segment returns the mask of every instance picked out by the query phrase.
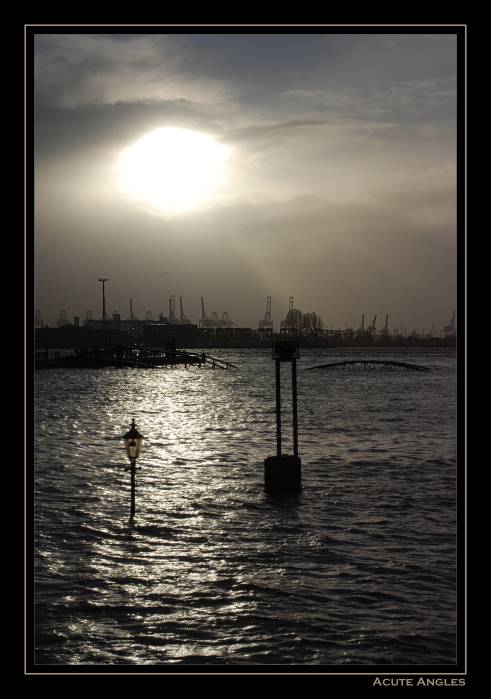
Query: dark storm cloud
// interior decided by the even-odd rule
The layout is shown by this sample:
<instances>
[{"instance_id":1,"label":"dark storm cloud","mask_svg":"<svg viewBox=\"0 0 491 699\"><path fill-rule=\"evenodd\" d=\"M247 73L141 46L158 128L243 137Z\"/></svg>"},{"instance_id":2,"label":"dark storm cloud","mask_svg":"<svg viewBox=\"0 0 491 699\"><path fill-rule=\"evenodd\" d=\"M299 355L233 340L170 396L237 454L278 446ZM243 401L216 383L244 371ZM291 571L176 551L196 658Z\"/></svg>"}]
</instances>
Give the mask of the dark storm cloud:
<instances>
[{"instance_id":1,"label":"dark storm cloud","mask_svg":"<svg viewBox=\"0 0 491 699\"><path fill-rule=\"evenodd\" d=\"M283 34L249 35L245 34L189 36L179 37L184 51L183 68L203 76L213 74L231 82L239 92L253 98L255 94L261 94L261 105L266 95L288 89L338 89L342 90L371 88L394 81L417 81L456 75L456 36L415 34L411 35L369 34L331 34L327 28L325 34ZM199 53L199 61L194 60Z\"/></svg>"},{"instance_id":2,"label":"dark storm cloud","mask_svg":"<svg viewBox=\"0 0 491 699\"><path fill-rule=\"evenodd\" d=\"M38 106L51 106L72 109L87 105L154 100L170 101L182 98L193 101L216 100L222 97L220 83L214 78L202 78L198 80L182 71L179 67L183 56L173 36L129 35L116 41L113 36L83 34L61 35L39 35L35 38L35 99Z\"/></svg>"},{"instance_id":3,"label":"dark storm cloud","mask_svg":"<svg viewBox=\"0 0 491 699\"><path fill-rule=\"evenodd\" d=\"M123 146L147 131L167 125L178 125L184 128L218 131L222 128L213 115L208 114L205 106L193 103L184 99L162 102L117 103L82 107L70 110L46 107L37 108L35 114L35 128L37 151L40 156L53 156L61 152L72 152L95 145L107 148L115 145Z\"/></svg>"}]
</instances>

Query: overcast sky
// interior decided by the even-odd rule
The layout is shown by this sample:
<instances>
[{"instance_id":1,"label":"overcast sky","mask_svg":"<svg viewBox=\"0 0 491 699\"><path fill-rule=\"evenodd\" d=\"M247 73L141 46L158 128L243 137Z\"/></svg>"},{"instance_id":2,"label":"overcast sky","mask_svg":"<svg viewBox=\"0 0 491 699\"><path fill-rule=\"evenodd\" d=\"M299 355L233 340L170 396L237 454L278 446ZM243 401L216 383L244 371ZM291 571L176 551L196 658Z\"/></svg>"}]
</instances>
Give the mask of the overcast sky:
<instances>
[{"instance_id":1,"label":"overcast sky","mask_svg":"<svg viewBox=\"0 0 491 699\"><path fill-rule=\"evenodd\" d=\"M368 322L377 313L379 328L389 312L391 327L438 328L447 323L456 304L456 43L455 35L323 34L284 34L272 35L154 34L36 34L35 42L35 304L46 323L54 324L62 309L83 319L88 309L101 317L101 276L107 277L107 309L128 317L130 295L138 318L150 310L167 315L169 295L183 296L185 314L198 323L201 296L205 296L206 313L227 311L238 326L256 326L266 310L266 295L271 295L275 328L287 313L289 295L301 311L316 311L330 327L358 327L363 312ZM116 169L122 150L151 130L168 126L207 133L228 148L224 182L204 206L178 216L153 211L127 196L117 184Z\"/></svg>"}]
</instances>

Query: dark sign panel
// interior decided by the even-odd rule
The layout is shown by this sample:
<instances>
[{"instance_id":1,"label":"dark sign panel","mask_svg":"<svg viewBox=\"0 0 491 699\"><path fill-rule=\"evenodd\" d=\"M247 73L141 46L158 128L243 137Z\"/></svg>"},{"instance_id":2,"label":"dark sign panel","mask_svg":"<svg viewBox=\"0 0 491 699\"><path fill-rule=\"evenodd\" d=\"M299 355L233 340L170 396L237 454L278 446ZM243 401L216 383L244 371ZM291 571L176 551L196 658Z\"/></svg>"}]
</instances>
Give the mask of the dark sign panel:
<instances>
[{"instance_id":1,"label":"dark sign panel","mask_svg":"<svg viewBox=\"0 0 491 699\"><path fill-rule=\"evenodd\" d=\"M299 357L299 347L298 342L292 341L275 341L272 346L272 359L278 359L281 361L290 361Z\"/></svg>"}]
</instances>

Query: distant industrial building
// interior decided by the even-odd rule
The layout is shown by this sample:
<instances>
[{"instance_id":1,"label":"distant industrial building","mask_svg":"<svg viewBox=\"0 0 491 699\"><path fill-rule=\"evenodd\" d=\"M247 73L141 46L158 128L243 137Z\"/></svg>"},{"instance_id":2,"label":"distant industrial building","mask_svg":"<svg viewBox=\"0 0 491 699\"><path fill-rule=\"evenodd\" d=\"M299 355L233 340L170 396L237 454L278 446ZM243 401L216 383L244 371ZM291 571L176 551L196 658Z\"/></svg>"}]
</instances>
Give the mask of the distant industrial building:
<instances>
[{"instance_id":1,"label":"distant industrial building","mask_svg":"<svg viewBox=\"0 0 491 699\"><path fill-rule=\"evenodd\" d=\"M115 310L110 318L106 314L104 287L107 278L99 278L103 285L103 318L94 319L91 310L87 311L82 324L79 316L74 316L72 323L68 318L66 310L62 310L56 322L56 328L49 328L44 323L39 308L35 312L36 345L56 347L106 346L110 345L163 347L174 344L180 348L219 347L260 347L275 337L290 336L301 338L303 346L356 346L360 347L379 346L416 346L421 345L452 346L456 344L456 312L454 311L449 322L435 332L434 324L430 332L407 332L407 327L389 328L389 314L385 313L385 322L382 328L376 329L377 314L369 324L365 326L365 313L362 314L360 326L356 329L346 326L342 329L328 328L316 312L304 313L294 306L294 296L289 296L288 311L280 325L279 334L275 335L271 313L271 296L266 297L266 312L255 329L237 326L225 310L221 317L215 310L209 317L206 312L204 298L201 296L201 317L198 324L193 324L184 312L182 295L179 299L179 314L176 313L176 296L171 294L168 301L169 307L168 315L159 312L158 320L154 320L152 312L147 310L144 321L136 317L133 307L133 299L129 298L129 317L125 319Z\"/></svg>"},{"instance_id":2,"label":"distant industrial building","mask_svg":"<svg viewBox=\"0 0 491 699\"><path fill-rule=\"evenodd\" d=\"M142 326L142 337L144 345L159 347L163 347L169 344L169 342L175 342L176 346L181 347L192 342L195 337L200 333L197 325L187 324L170 324L167 322L145 322Z\"/></svg>"},{"instance_id":3,"label":"distant industrial building","mask_svg":"<svg viewBox=\"0 0 491 699\"><path fill-rule=\"evenodd\" d=\"M86 318L83 325L87 328L97 330L101 330L105 329L110 330L116 330L128 333L129 337L139 338L143 337L143 326L149 321L143 321L135 319L121 319L120 313L114 312L111 320L106 319L104 322L101 318L97 320L90 318Z\"/></svg>"}]
</instances>

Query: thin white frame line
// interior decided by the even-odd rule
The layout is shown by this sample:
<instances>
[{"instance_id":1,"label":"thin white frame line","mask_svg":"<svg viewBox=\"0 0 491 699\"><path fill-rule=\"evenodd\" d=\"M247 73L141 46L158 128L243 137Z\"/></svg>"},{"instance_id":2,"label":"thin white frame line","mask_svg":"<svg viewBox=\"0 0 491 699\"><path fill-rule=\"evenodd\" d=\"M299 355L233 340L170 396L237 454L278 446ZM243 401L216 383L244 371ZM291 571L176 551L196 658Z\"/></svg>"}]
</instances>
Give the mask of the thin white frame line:
<instances>
[{"instance_id":1,"label":"thin white frame line","mask_svg":"<svg viewBox=\"0 0 491 699\"><path fill-rule=\"evenodd\" d=\"M81 24L26 24L23 28L34 27L69 27L73 26L90 27L105 27L109 26L120 27L223 27L304 27L394 27L462 27L467 28L467 24L363 24L217 24L151 24Z\"/></svg>"},{"instance_id":2,"label":"thin white frame line","mask_svg":"<svg viewBox=\"0 0 491 699\"><path fill-rule=\"evenodd\" d=\"M24 29L32 27L104 27L108 26L117 27L265 27L395 27L456 27L464 28L464 72L465 76L464 97L464 195L464 302L465 308L467 303L467 132L467 24L286 24L127 24L81 24L25 24ZM432 675L445 676L450 675L454 676L467 675L468 644L467 639L468 600L467 534L468 513L467 508L467 366L465 362L464 367L464 585L465 589L464 600L464 671L454 672L374 672L370 673L306 672L229 672L225 673L203 672L194 672L190 674L201 675L215 674L240 675L254 674L261 675L287 675L294 674L303 675L376 676L380 675L391 676L423 676ZM24 316L27 324L27 259L27 223L26 219L27 203L27 113L26 105L27 83L27 66L26 33L24 33L24 254ZM27 452L27 419L25 402L24 409L24 623L26 629L27 621ZM158 675L185 675L191 673L155 672L138 673L134 672L27 672L27 642L24 634L24 675L72 675L76 674L115 675L141 674ZM26 370L27 358L27 350L26 325L24 329L24 395L26 400L27 382ZM467 316L464 312L464 337L465 359L467 358ZM456 585L456 593L458 605L458 589Z\"/></svg>"}]
</instances>

